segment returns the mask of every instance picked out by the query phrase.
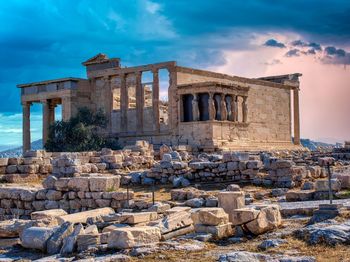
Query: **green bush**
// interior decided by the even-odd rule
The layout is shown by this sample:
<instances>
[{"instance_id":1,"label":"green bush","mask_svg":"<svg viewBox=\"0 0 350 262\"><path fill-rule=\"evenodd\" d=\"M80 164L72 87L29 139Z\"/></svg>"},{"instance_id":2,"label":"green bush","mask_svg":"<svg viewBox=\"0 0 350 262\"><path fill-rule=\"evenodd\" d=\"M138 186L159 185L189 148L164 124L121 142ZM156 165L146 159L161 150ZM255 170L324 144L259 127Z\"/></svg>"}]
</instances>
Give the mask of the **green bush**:
<instances>
[{"instance_id":1,"label":"green bush","mask_svg":"<svg viewBox=\"0 0 350 262\"><path fill-rule=\"evenodd\" d=\"M76 116L71 118L69 121L56 121L50 126L49 131L48 139L44 147L47 151L54 152L76 152L85 151L100 150L105 147L113 149L119 149L118 140L115 138L109 138L102 134L102 130L107 127L108 121L106 116L102 110L99 110L95 113L87 108L79 108Z\"/></svg>"}]
</instances>

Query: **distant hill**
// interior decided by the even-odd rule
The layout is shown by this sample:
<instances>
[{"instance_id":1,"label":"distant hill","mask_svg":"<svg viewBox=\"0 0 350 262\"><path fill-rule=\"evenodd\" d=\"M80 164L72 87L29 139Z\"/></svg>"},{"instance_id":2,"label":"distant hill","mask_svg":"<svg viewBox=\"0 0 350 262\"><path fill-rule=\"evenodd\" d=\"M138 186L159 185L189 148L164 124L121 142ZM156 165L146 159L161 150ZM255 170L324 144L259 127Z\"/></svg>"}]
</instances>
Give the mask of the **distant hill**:
<instances>
[{"instance_id":1,"label":"distant hill","mask_svg":"<svg viewBox=\"0 0 350 262\"><path fill-rule=\"evenodd\" d=\"M0 157L17 157L22 156L22 147L18 147L16 148L10 149L0 152ZM43 143L42 139L38 139L40 140L33 141L31 144L31 148L32 150L36 150L43 149Z\"/></svg>"},{"instance_id":2,"label":"distant hill","mask_svg":"<svg viewBox=\"0 0 350 262\"><path fill-rule=\"evenodd\" d=\"M326 148L330 148L339 147L339 144L333 145L335 144L330 144L322 142L313 141L309 139L301 139L301 144L305 147L306 147L312 151L317 150L317 148L321 147ZM22 147L17 147L17 148L5 150L5 151L0 152L0 157L15 157L22 156ZM38 139L40 140L33 141L31 145L32 150L36 150L43 149L43 143L42 139Z\"/></svg>"},{"instance_id":3,"label":"distant hill","mask_svg":"<svg viewBox=\"0 0 350 262\"><path fill-rule=\"evenodd\" d=\"M318 150L316 149L320 147L326 148L330 148L339 147L339 145L330 144L322 142L313 141L309 139L301 139L301 144L305 147L306 147L312 151Z\"/></svg>"}]
</instances>

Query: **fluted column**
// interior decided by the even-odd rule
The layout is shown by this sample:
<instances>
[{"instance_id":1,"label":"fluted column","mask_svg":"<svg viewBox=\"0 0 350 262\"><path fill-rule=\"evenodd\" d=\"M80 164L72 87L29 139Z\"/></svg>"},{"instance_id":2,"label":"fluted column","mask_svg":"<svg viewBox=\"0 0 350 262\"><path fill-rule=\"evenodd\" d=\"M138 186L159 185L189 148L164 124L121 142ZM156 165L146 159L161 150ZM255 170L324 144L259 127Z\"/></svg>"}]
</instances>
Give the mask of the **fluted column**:
<instances>
[{"instance_id":1,"label":"fluted column","mask_svg":"<svg viewBox=\"0 0 350 262\"><path fill-rule=\"evenodd\" d=\"M215 104L213 96L214 96L214 93L209 93L209 120L215 120L216 111L215 108Z\"/></svg>"},{"instance_id":2,"label":"fluted column","mask_svg":"<svg viewBox=\"0 0 350 262\"><path fill-rule=\"evenodd\" d=\"M22 122L23 148L23 152L25 152L31 149L31 143L30 124L30 109L31 103L27 102L24 102L22 105L22 111L23 109L22 116Z\"/></svg>"},{"instance_id":3,"label":"fluted column","mask_svg":"<svg viewBox=\"0 0 350 262\"><path fill-rule=\"evenodd\" d=\"M243 123L247 123L248 117L248 110L247 101L247 97L245 97L247 96L243 97L242 109L243 119Z\"/></svg>"},{"instance_id":4,"label":"fluted column","mask_svg":"<svg viewBox=\"0 0 350 262\"><path fill-rule=\"evenodd\" d=\"M107 117L108 121L108 126L107 124L108 132L111 133L112 131L112 116L114 99L113 92L112 81L111 77L106 77L105 81L107 82L107 87L106 92L108 96L107 98L108 104L106 112Z\"/></svg>"},{"instance_id":5,"label":"fluted column","mask_svg":"<svg viewBox=\"0 0 350 262\"><path fill-rule=\"evenodd\" d=\"M55 122L55 108L56 106L52 101L49 105L49 125L50 125Z\"/></svg>"},{"instance_id":6,"label":"fluted column","mask_svg":"<svg viewBox=\"0 0 350 262\"><path fill-rule=\"evenodd\" d=\"M159 74L158 69L153 69L155 70L152 70L153 75L152 94L152 99L153 119L153 128L156 132L160 132L160 121L159 117L160 113L159 108Z\"/></svg>"},{"instance_id":7,"label":"fluted column","mask_svg":"<svg viewBox=\"0 0 350 262\"><path fill-rule=\"evenodd\" d=\"M49 103L47 100L43 100L41 101L43 108L42 113L43 111L42 124L43 124L42 133L43 144L45 145L46 141L47 142L49 130L50 120L50 115L49 111L50 111L49 107Z\"/></svg>"},{"instance_id":8,"label":"fluted column","mask_svg":"<svg viewBox=\"0 0 350 262\"><path fill-rule=\"evenodd\" d=\"M137 132L143 133L143 119L144 99L144 94L142 86L141 77L141 72L137 72L135 73L136 89L136 110Z\"/></svg>"},{"instance_id":9,"label":"fluted column","mask_svg":"<svg viewBox=\"0 0 350 262\"><path fill-rule=\"evenodd\" d=\"M296 145L300 145L300 126L299 109L299 89L294 89L293 92L294 111L294 144Z\"/></svg>"},{"instance_id":10,"label":"fluted column","mask_svg":"<svg viewBox=\"0 0 350 262\"><path fill-rule=\"evenodd\" d=\"M220 114L221 116L221 120L223 121L227 120L227 110L225 98L225 94L221 94L221 98L220 105L221 110Z\"/></svg>"},{"instance_id":11,"label":"fluted column","mask_svg":"<svg viewBox=\"0 0 350 262\"><path fill-rule=\"evenodd\" d=\"M71 97L63 97L62 100L62 120L65 121L69 121L69 118L70 120L72 114L71 113L72 110L71 105Z\"/></svg>"},{"instance_id":12,"label":"fluted column","mask_svg":"<svg viewBox=\"0 0 350 262\"><path fill-rule=\"evenodd\" d=\"M127 114L129 102L128 99L128 90L126 84L126 74L122 74L120 75L121 85L121 102L120 100L121 108L121 112L120 117L121 117L120 121L121 125L121 131L123 132L127 132L128 128L128 121Z\"/></svg>"}]
</instances>

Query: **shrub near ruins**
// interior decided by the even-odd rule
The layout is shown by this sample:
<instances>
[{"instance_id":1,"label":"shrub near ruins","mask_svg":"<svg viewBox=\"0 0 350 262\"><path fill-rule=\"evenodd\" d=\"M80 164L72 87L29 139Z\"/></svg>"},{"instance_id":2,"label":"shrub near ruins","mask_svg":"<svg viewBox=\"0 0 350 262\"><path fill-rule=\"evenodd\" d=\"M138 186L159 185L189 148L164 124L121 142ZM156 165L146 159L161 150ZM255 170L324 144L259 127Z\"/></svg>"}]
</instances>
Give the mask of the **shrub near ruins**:
<instances>
[{"instance_id":1,"label":"shrub near ruins","mask_svg":"<svg viewBox=\"0 0 350 262\"><path fill-rule=\"evenodd\" d=\"M76 116L71 118L68 122L63 120L54 122L50 127L49 131L48 140L45 146L45 150L53 152L74 152L98 150L105 147L113 149L120 149L117 140L118 139L106 137L100 131L107 126L108 122L107 118L104 112L101 110L94 112L87 108L79 108Z\"/></svg>"}]
</instances>

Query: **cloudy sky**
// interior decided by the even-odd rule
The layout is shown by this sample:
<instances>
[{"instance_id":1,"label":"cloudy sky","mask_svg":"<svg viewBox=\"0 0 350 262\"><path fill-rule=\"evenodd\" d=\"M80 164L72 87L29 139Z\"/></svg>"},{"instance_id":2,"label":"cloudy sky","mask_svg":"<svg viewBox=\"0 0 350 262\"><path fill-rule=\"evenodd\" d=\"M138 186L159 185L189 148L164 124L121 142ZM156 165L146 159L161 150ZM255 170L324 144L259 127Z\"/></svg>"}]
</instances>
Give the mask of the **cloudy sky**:
<instances>
[{"instance_id":1,"label":"cloudy sky","mask_svg":"<svg viewBox=\"0 0 350 262\"><path fill-rule=\"evenodd\" d=\"M0 137L0 148L21 144L21 109L18 90L15 84L70 76L86 77L81 62L100 52L106 53L111 57L121 57L123 65L135 65L170 60L176 60L181 65L207 69L234 75L253 77L299 72L303 74L301 81L301 137L329 141L340 141L350 138L350 102L350 0L250 0L242 1L220 0L214 1L194 0L190 1L122 0L59 0L12 0L0 2ZM32 112L32 140L41 138L41 106L34 106Z\"/></svg>"}]
</instances>

